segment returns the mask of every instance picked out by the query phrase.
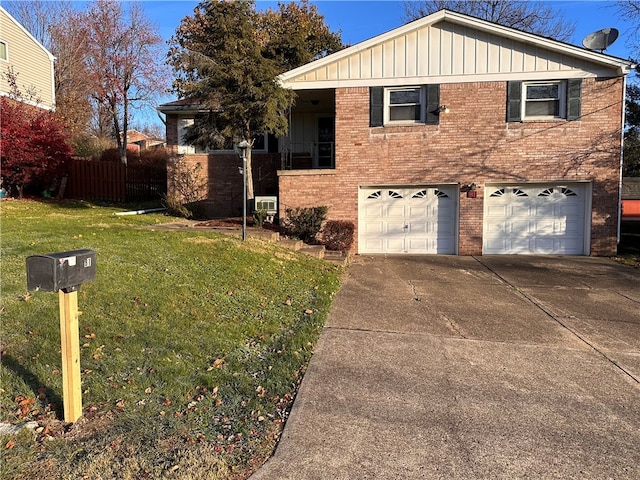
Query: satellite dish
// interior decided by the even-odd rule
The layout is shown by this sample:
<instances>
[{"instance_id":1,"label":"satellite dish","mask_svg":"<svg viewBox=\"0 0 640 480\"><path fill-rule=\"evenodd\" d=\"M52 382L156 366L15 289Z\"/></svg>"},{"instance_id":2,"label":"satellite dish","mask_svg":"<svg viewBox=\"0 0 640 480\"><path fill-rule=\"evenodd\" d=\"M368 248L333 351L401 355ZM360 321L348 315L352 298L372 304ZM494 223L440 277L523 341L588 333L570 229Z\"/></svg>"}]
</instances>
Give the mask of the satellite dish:
<instances>
[{"instance_id":1,"label":"satellite dish","mask_svg":"<svg viewBox=\"0 0 640 480\"><path fill-rule=\"evenodd\" d=\"M601 53L612 44L613 44L618 37L619 31L615 28L605 28L592 33L588 35L584 38L582 43L584 47L590 50L599 50Z\"/></svg>"}]
</instances>

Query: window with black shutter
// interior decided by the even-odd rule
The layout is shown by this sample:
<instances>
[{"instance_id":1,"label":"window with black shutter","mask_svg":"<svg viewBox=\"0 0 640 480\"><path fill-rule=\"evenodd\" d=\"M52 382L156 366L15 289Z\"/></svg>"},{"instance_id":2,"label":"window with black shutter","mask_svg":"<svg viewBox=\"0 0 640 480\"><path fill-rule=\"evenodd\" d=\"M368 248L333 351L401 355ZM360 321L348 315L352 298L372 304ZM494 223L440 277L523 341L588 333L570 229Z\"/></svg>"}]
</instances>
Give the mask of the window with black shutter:
<instances>
[{"instance_id":1,"label":"window with black shutter","mask_svg":"<svg viewBox=\"0 0 640 480\"><path fill-rule=\"evenodd\" d=\"M581 79L572 79L568 80L538 81L523 82L519 81L511 81L507 83L507 106L506 118L507 122L517 122L530 120L541 121L559 119L575 120L581 117Z\"/></svg>"},{"instance_id":2,"label":"window with black shutter","mask_svg":"<svg viewBox=\"0 0 640 480\"><path fill-rule=\"evenodd\" d=\"M375 127L387 125L434 124L439 124L439 84L434 84L418 86L383 87L370 87L370 126Z\"/></svg>"}]
</instances>

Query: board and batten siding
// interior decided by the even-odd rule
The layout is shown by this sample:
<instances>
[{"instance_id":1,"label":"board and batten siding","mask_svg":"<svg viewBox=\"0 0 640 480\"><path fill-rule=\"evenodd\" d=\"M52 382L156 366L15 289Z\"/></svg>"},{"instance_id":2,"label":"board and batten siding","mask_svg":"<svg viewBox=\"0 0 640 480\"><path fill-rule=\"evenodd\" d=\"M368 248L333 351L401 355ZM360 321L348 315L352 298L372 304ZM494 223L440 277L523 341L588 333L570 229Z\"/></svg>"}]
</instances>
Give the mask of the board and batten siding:
<instances>
[{"instance_id":1,"label":"board and batten siding","mask_svg":"<svg viewBox=\"0 0 640 480\"><path fill-rule=\"evenodd\" d=\"M355 86L370 85L377 80L387 86L414 83L434 82L441 83L514 79L535 80L578 77L617 76L615 68L590 60L588 51L582 58L570 52L565 53L525 39L521 41L495 32L485 31L463 24L442 20L435 23L422 24L418 21L414 29L405 28L395 35L384 35L337 53L315 63L316 68L288 72L285 82L292 89L311 88L320 88L322 82L337 82L341 86Z\"/></svg>"},{"instance_id":2,"label":"board and batten siding","mask_svg":"<svg viewBox=\"0 0 640 480\"><path fill-rule=\"evenodd\" d=\"M5 74L10 67L17 75L18 86L23 94L33 87L37 98L39 102L38 106L48 109L53 109L55 102L55 94L53 70L54 57L14 19L6 11L0 7L0 39L7 44L7 61L0 60L0 94L7 95L10 90Z\"/></svg>"}]
</instances>

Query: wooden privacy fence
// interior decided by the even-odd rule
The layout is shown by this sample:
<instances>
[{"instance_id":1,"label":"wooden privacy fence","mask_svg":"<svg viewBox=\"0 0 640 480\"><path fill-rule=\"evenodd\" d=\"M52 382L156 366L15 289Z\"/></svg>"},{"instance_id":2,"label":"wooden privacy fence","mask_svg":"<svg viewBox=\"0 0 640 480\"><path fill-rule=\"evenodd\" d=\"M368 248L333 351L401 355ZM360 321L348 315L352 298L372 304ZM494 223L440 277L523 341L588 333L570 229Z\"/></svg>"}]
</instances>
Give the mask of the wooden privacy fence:
<instances>
[{"instance_id":1,"label":"wooden privacy fence","mask_svg":"<svg viewBox=\"0 0 640 480\"><path fill-rule=\"evenodd\" d=\"M167 191L167 173L166 168L156 166L134 165L127 165L117 162L113 162L73 159L70 165L69 175L64 196L68 198L120 202L154 200L160 199Z\"/></svg>"}]
</instances>

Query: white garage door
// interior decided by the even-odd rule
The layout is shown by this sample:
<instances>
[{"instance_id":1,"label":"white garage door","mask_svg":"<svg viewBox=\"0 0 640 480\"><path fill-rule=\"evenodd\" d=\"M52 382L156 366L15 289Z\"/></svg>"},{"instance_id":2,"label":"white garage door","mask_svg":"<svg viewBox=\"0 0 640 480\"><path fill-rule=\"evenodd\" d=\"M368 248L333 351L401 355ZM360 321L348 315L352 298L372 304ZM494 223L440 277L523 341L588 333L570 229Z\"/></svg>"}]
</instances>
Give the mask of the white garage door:
<instances>
[{"instance_id":1,"label":"white garage door","mask_svg":"<svg viewBox=\"0 0 640 480\"><path fill-rule=\"evenodd\" d=\"M451 254L455 254L456 248L457 186L443 186L433 187L414 186L410 187L399 187L361 188L359 203L359 253Z\"/></svg>"},{"instance_id":2,"label":"white garage door","mask_svg":"<svg viewBox=\"0 0 640 480\"><path fill-rule=\"evenodd\" d=\"M548 185L500 186L485 186L483 254L574 254L579 255L585 253L585 218L587 194L588 190L586 184L573 184L559 185Z\"/></svg>"}]
</instances>

